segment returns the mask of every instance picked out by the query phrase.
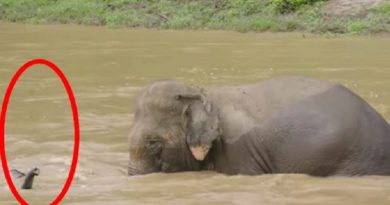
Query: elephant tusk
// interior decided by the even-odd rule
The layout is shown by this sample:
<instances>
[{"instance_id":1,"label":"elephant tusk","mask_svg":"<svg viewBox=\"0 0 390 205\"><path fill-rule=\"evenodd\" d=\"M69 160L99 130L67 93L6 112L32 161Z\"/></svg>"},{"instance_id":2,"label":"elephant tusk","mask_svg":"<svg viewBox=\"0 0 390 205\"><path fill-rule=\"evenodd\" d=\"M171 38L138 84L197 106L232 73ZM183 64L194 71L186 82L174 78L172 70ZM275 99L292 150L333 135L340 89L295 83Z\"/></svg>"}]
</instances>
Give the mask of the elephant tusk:
<instances>
[{"instance_id":1,"label":"elephant tusk","mask_svg":"<svg viewBox=\"0 0 390 205\"><path fill-rule=\"evenodd\" d=\"M208 153L208 150L209 152L211 146L210 145L202 144L204 145L194 146L190 146L190 149L192 153L196 160L200 161L204 160L204 159Z\"/></svg>"}]
</instances>

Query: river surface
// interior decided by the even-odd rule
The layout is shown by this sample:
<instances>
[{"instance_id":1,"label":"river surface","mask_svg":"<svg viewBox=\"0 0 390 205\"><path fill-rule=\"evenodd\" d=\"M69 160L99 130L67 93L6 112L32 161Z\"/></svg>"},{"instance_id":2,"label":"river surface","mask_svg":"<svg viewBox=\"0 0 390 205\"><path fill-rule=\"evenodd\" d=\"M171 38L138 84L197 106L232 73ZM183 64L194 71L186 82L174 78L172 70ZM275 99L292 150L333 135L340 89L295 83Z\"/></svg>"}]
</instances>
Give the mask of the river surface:
<instances>
[{"instance_id":1,"label":"river surface","mask_svg":"<svg viewBox=\"0 0 390 205\"><path fill-rule=\"evenodd\" d=\"M177 79L200 85L228 85L253 82L275 76L290 74L305 75L340 83L350 88L364 98L389 121L390 117L390 37L335 37L274 33L242 33L222 31L169 31L134 29L112 29L101 27L85 27L70 25L54 25L46 26L0 23L0 92L1 100L12 76L25 61L35 58L46 58L56 63L65 73L73 87L79 109L81 129L81 144L78 168L72 185L62 204L111 204L115 205L130 204L263 204L271 205L298 204L340 204L345 205L390 204L390 177L379 176L319 178L295 174L287 174L252 176L227 176L211 172L192 172L172 174L154 174L132 177L127 176L127 134L132 123L134 101L139 90L149 82L158 79ZM52 71L42 66L35 66L23 75L16 86L9 105L6 124L6 150L9 167L25 171L38 166L42 172L35 180L34 189L20 192L30 204L47 204L56 197L65 182L71 161L73 142L72 115L65 91L59 80ZM0 174L0 205L17 204L7 186L3 174Z\"/></svg>"}]
</instances>

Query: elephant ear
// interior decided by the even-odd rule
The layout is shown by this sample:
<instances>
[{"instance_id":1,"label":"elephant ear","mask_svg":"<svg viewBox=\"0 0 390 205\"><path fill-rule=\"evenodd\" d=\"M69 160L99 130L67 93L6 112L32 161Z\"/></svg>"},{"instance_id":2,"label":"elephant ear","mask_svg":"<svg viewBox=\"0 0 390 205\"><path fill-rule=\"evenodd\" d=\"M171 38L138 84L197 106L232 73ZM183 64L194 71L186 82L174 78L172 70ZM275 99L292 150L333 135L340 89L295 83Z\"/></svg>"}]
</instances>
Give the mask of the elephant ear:
<instances>
[{"instance_id":1,"label":"elephant ear","mask_svg":"<svg viewBox=\"0 0 390 205\"><path fill-rule=\"evenodd\" d=\"M176 99L182 101L184 104L183 110L181 115L183 127L186 132L186 140L190 150L195 159L202 161L206 157L208 153L211 148L212 142L216 137L209 137L215 134L210 134L210 130L206 128L211 124L210 119L211 111L212 107L211 103L206 101L203 96L194 94L182 94L176 96Z\"/></svg>"}]
</instances>

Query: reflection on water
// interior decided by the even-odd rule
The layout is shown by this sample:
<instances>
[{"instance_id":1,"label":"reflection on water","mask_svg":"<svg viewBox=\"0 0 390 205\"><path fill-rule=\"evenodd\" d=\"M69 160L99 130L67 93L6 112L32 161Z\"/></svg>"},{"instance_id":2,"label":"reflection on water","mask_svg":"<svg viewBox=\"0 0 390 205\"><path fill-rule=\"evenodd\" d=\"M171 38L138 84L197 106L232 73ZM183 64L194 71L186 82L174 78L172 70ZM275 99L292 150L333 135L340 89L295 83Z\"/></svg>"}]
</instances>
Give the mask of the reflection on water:
<instances>
[{"instance_id":1,"label":"reflection on water","mask_svg":"<svg viewBox=\"0 0 390 205\"><path fill-rule=\"evenodd\" d=\"M138 91L148 82L158 79L177 79L202 85L220 85L246 83L286 74L300 74L342 83L359 94L390 121L390 39L377 37L347 37L329 38L307 35L305 39L299 34L245 34L221 31L174 31L115 29L96 27L82 27L67 25L37 26L0 23L0 93L2 97L12 75L21 64L32 58L46 58L55 62L64 72L73 86L80 112L81 135L80 161L73 184L65 200L66 204L271 204L390 204L390 178L381 176L316 178L303 175L266 175L253 177L243 176L227 176L210 172L194 173L160 174L132 177L126 176L127 156L127 135L131 124L133 102ZM50 70L41 66L36 66L24 74L18 83L11 99L7 116L6 133L7 156L11 167L26 170L38 166L41 170L41 175L37 177L34 190L20 192L31 204L46 204L58 194L66 178L71 160L73 143L71 110L61 83ZM1 174L0 179L0 204L16 204Z\"/></svg>"}]
</instances>

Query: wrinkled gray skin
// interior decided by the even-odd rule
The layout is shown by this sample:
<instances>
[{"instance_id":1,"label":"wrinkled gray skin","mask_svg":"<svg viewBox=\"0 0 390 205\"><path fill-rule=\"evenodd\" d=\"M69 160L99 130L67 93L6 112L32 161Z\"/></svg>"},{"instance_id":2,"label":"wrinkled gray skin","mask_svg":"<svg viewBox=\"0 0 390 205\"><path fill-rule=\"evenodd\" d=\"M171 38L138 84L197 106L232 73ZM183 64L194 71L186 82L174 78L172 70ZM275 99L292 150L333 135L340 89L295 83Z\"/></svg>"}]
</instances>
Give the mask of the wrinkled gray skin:
<instances>
[{"instance_id":1,"label":"wrinkled gray skin","mask_svg":"<svg viewBox=\"0 0 390 205\"><path fill-rule=\"evenodd\" d=\"M369 104L343 86L304 77L293 76L276 78L248 85L211 88L206 91L200 88L175 81L158 81L147 86L141 93L136 102L134 122L129 137L129 147L130 159L128 171L129 175L145 174L155 172L167 172L213 170L227 174L241 174L252 175L268 173L303 173L318 176L341 175L390 175L390 126Z\"/></svg>"}]
</instances>

